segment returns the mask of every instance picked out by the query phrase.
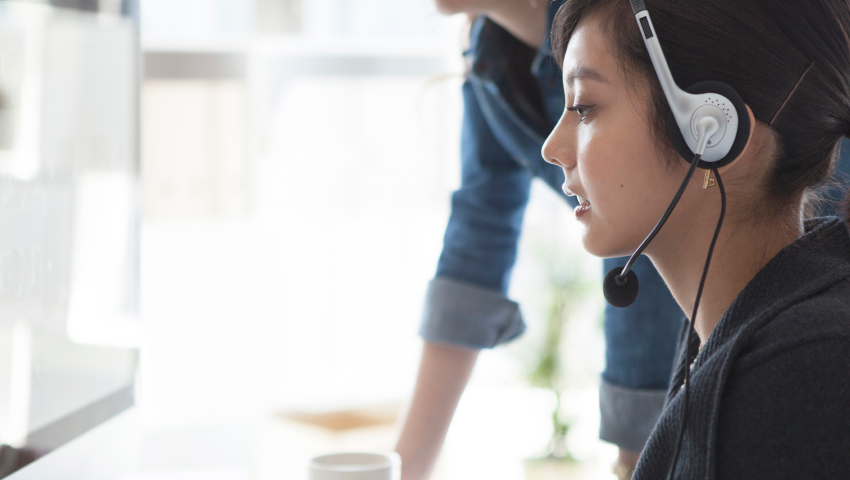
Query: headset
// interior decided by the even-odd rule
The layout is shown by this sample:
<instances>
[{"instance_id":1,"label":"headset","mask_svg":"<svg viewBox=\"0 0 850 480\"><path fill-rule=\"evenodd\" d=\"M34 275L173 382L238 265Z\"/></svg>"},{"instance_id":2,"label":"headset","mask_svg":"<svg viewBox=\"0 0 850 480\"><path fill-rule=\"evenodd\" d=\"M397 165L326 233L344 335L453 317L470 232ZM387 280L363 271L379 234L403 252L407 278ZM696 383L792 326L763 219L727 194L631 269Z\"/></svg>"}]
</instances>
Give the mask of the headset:
<instances>
[{"instance_id":1,"label":"headset","mask_svg":"<svg viewBox=\"0 0 850 480\"><path fill-rule=\"evenodd\" d=\"M618 267L607 273L602 287L606 299L613 307L624 308L632 304L637 298L639 287L637 276L631 269L636 260L658 233L677 204L697 167L708 170L713 170L722 190L722 184L717 169L730 163L741 154L749 139L750 121L744 102L734 89L725 83L714 81L701 81L683 90L675 83L660 44L644 0L630 0L631 5L651 60L671 111L668 120L668 133L677 152L692 165L683 183L663 217L622 268Z\"/></svg>"},{"instance_id":2,"label":"headset","mask_svg":"<svg viewBox=\"0 0 850 480\"><path fill-rule=\"evenodd\" d=\"M708 252L690 319L695 319L711 259L726 212L726 193L718 169L730 163L741 154L749 139L750 119L744 102L734 89L725 83L714 81L702 81L682 90L673 79L644 0L630 0L637 23L670 109L668 120L668 132L675 148L682 157L690 162L690 168L674 199L661 219L624 266L613 269L605 277L603 287L605 298L612 306L624 308L632 304L637 298L640 283L632 267L635 261L661 229L678 203L697 167L713 171L722 197L720 216ZM677 465L686 424L689 399L690 351L694 330L691 323L688 329L683 365L685 377L683 406L680 429L674 454L667 476L668 480L672 479Z\"/></svg>"}]
</instances>

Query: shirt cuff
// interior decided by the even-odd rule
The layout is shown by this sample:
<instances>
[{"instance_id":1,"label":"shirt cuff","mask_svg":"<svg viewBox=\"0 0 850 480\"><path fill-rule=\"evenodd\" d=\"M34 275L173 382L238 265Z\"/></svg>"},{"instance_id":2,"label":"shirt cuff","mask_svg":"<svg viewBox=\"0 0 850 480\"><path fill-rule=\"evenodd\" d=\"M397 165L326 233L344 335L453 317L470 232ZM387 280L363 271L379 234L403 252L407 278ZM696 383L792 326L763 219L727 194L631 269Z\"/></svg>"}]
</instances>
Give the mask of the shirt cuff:
<instances>
[{"instance_id":1,"label":"shirt cuff","mask_svg":"<svg viewBox=\"0 0 850 480\"><path fill-rule=\"evenodd\" d=\"M666 390L644 389L633 389L620 386L608 382L603 379L600 388L600 410L601 414L600 431L600 439L610 442L623 449L638 453L642 451L647 440L659 418L666 400Z\"/></svg>"},{"instance_id":2,"label":"shirt cuff","mask_svg":"<svg viewBox=\"0 0 850 480\"><path fill-rule=\"evenodd\" d=\"M512 340L524 332L525 326L517 303L509 300L499 291L482 288L468 283L461 282L444 277L437 277L430 282L427 290L419 335L428 342L450 344L472 349L490 348Z\"/></svg>"}]
</instances>

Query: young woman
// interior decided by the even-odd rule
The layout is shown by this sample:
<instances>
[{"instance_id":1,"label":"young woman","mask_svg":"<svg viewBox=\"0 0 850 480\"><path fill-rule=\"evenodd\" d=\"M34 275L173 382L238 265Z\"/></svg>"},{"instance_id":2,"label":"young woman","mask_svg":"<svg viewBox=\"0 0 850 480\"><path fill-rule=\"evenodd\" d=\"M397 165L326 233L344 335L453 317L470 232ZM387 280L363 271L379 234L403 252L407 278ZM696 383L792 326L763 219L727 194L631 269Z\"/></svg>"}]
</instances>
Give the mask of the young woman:
<instances>
[{"instance_id":1,"label":"young woman","mask_svg":"<svg viewBox=\"0 0 850 480\"><path fill-rule=\"evenodd\" d=\"M709 249L719 221L725 191L725 212L695 318L689 318L680 341L680 367L675 372L664 412L648 441L635 472L634 479L846 478L850 473L850 234L846 220L832 217L803 221L812 193L830 177L841 138L850 132L850 5L844 0L775 1L771 0L645 0L675 81L682 88L704 80L722 81L736 90L745 103L751 126L744 151L732 162L706 177L698 170L666 224L645 251L685 312L692 313ZM609 257L631 254L651 231L670 204L689 167L673 147L667 129L668 105L627 0L567 0L557 16L552 35L558 57L562 59L567 108L543 147L544 159L561 167L565 175L564 191L581 199L576 215L585 228L583 245L594 255ZM685 345L691 325L699 341Z\"/></svg>"}]
</instances>

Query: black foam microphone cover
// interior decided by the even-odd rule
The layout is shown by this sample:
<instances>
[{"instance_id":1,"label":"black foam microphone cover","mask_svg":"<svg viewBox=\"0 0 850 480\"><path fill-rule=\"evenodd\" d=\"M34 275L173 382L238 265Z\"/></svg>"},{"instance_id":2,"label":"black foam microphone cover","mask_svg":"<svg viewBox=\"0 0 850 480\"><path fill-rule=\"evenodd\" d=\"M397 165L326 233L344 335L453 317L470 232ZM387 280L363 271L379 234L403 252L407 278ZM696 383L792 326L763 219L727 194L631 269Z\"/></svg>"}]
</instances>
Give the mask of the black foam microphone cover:
<instances>
[{"instance_id":1,"label":"black foam microphone cover","mask_svg":"<svg viewBox=\"0 0 850 480\"><path fill-rule=\"evenodd\" d=\"M619 308L625 308L633 304L638 295L639 287L639 282L636 274L632 269L628 272L622 285L618 285L617 278L625 267L617 267L608 272L603 283L603 290L604 296L610 305Z\"/></svg>"}]
</instances>

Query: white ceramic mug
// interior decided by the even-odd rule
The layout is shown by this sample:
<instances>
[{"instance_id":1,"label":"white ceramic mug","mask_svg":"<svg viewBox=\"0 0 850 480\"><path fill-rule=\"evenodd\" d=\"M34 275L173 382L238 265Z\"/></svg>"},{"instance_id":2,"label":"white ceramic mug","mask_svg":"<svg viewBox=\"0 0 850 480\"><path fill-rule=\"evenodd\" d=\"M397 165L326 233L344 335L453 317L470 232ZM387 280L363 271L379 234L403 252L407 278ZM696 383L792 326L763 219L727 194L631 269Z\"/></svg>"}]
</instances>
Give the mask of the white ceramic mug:
<instances>
[{"instance_id":1,"label":"white ceramic mug","mask_svg":"<svg viewBox=\"0 0 850 480\"><path fill-rule=\"evenodd\" d=\"M394 452L384 454L372 453L340 453L321 456L313 458L309 463L310 480L400 480L401 460L398 454Z\"/></svg>"}]
</instances>

